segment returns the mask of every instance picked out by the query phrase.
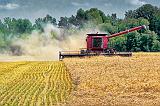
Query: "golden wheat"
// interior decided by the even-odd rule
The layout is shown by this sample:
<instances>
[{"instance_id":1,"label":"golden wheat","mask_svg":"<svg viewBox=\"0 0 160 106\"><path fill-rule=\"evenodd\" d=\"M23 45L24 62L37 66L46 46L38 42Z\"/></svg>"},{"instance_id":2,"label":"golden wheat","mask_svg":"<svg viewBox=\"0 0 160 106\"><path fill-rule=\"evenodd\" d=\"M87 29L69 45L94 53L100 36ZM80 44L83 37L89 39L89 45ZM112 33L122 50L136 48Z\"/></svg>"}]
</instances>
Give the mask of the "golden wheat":
<instances>
[{"instance_id":1,"label":"golden wheat","mask_svg":"<svg viewBox=\"0 0 160 106\"><path fill-rule=\"evenodd\" d=\"M70 76L63 62L7 62L0 62L0 106L8 105L11 106L38 106L42 105L43 106L52 106L60 102L65 102L66 99L67 101L67 98L71 91L72 86Z\"/></svg>"},{"instance_id":2,"label":"golden wheat","mask_svg":"<svg viewBox=\"0 0 160 106\"><path fill-rule=\"evenodd\" d=\"M74 90L72 93L72 99L68 104L73 106L80 105L145 105L143 106L152 105L160 105L160 53L135 53L134 52L133 57L103 57L105 56L86 58L68 58L64 60L65 63L68 69L70 70L71 74L74 84Z\"/></svg>"},{"instance_id":3,"label":"golden wheat","mask_svg":"<svg viewBox=\"0 0 160 106\"><path fill-rule=\"evenodd\" d=\"M72 106L81 105L146 105L160 105L160 53L134 53L132 57L103 57L105 56L86 58L72 58L64 59L65 66L63 62L0 62L0 106L6 106L4 105L15 106L52 106L57 104L62 105L74 105ZM64 104L59 104L61 102ZM72 84L73 81L74 87Z\"/></svg>"}]
</instances>

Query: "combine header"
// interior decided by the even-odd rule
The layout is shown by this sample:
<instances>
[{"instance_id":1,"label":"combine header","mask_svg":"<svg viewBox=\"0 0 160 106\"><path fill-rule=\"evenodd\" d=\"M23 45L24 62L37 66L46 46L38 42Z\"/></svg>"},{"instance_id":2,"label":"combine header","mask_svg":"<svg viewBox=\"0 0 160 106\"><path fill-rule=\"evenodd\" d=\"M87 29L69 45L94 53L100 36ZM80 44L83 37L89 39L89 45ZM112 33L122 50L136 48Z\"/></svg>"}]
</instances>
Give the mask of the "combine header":
<instances>
[{"instance_id":1,"label":"combine header","mask_svg":"<svg viewBox=\"0 0 160 106\"><path fill-rule=\"evenodd\" d=\"M113 34L109 36L106 35L108 34L97 34L99 33L93 34L87 34L88 36L86 38L86 44L87 48L84 48L79 51L60 51L59 54L59 59L62 60L63 58L70 57L76 57L93 56L101 55L110 56L116 55L123 56L132 56L132 53L130 52L116 52L116 50L112 48L108 48L108 45L109 39L114 37L129 33L130 32L132 32L138 30L144 29L147 27L144 25L142 26L140 26L129 29L118 33Z\"/></svg>"}]
</instances>

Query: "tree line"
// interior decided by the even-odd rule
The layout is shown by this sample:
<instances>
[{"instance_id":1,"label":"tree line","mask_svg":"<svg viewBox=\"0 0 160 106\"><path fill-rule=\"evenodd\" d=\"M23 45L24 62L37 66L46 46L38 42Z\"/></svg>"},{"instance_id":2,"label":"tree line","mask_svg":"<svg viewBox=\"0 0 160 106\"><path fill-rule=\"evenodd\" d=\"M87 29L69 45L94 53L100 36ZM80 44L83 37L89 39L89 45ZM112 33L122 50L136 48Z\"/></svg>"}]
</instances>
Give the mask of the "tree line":
<instances>
[{"instance_id":1,"label":"tree line","mask_svg":"<svg viewBox=\"0 0 160 106\"><path fill-rule=\"evenodd\" d=\"M145 25L149 26L149 29L145 30L137 31L130 33L124 35L124 36L112 38L110 42L109 47L115 48L118 51L135 51L133 52L142 51L146 52L150 51L157 52L155 51L160 51L160 8L153 6L150 4L146 4L134 10L130 10L125 13L125 18L123 19L119 19L115 13L110 15L107 15L102 11L96 8L92 8L87 10L79 9L76 14L77 15L73 15L70 17L60 17L59 21L58 21L53 17L50 15L46 15L45 17L36 19L34 23L33 23L28 19L17 19L8 17L3 19L4 20L0 20L0 50L2 51L8 49L9 51L11 43L14 38L19 38L24 39L31 34L33 30L37 30L41 32L43 32L43 28L49 23L55 26L65 29L66 31L79 30L85 28L98 28L100 31L108 33L108 35L124 30L141 25Z\"/></svg>"}]
</instances>

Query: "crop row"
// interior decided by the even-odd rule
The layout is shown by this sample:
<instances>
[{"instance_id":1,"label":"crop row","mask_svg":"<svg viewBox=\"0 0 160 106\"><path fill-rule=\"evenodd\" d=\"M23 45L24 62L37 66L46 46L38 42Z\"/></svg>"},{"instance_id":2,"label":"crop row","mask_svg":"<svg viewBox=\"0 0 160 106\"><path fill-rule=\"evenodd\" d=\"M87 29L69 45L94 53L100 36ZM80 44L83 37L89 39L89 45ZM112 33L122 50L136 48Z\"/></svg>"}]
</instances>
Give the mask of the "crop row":
<instances>
[{"instance_id":1,"label":"crop row","mask_svg":"<svg viewBox=\"0 0 160 106\"><path fill-rule=\"evenodd\" d=\"M66 68L62 62L18 62L16 63L1 63L0 66L0 104L1 106L5 105L24 106L51 106L60 102L64 102L67 98L71 91L72 86L70 77L68 72Z\"/></svg>"}]
</instances>

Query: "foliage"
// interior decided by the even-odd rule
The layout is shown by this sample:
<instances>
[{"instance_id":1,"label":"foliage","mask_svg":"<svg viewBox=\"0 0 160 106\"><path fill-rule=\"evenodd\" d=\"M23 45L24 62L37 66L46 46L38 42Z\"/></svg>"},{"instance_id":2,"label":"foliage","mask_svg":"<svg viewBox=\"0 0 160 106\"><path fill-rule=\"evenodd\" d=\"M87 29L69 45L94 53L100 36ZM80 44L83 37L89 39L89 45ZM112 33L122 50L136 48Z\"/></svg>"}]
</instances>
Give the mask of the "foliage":
<instances>
[{"instance_id":1,"label":"foliage","mask_svg":"<svg viewBox=\"0 0 160 106\"><path fill-rule=\"evenodd\" d=\"M43 28L48 24L57 25L56 20L56 19L51 16L47 14L46 17L42 18L39 18L35 20L34 29L37 29L43 31Z\"/></svg>"},{"instance_id":2,"label":"foliage","mask_svg":"<svg viewBox=\"0 0 160 106\"><path fill-rule=\"evenodd\" d=\"M142 6L135 10L134 11L130 10L127 12L126 11L125 18L127 19L132 18L136 19L140 18L144 17L143 18L148 20L150 22L149 27L149 29L156 32L159 36L160 38L160 33L159 28L160 30L160 23L159 25L160 21L160 9L158 7L154 6L153 6L150 4L146 4Z\"/></svg>"},{"instance_id":3,"label":"foliage","mask_svg":"<svg viewBox=\"0 0 160 106\"><path fill-rule=\"evenodd\" d=\"M102 31L107 32L110 34L117 32L116 31L116 27L114 26L110 23L104 23L99 25L99 29Z\"/></svg>"},{"instance_id":4,"label":"foliage","mask_svg":"<svg viewBox=\"0 0 160 106\"><path fill-rule=\"evenodd\" d=\"M115 13L114 13L110 15L105 15L104 12L96 8L92 8L87 10L83 10L81 7L77 12L76 15L72 15L71 17L60 17L58 24L55 18L49 15L44 16L46 17L35 19L35 23L31 23L30 20L26 19L18 19L7 17L2 21L0 19L0 50L3 48L8 48L14 38L18 38L25 39L34 30L39 30L40 33L44 31L44 27L48 24L51 24L57 27L63 28L65 32L64 33L72 32L73 33L85 28L97 29L97 28L102 32L104 32L110 35L111 34L115 33L134 27L142 25L150 26L146 30L142 30L124 35L120 37L118 37L111 39L112 44L111 42L109 45L110 47L115 48L119 51L159 51L160 37L160 10L158 7L150 5L151 4L146 4L134 10L130 10L125 13L125 18L123 19L119 19ZM52 37L53 39L56 37Z\"/></svg>"}]
</instances>

